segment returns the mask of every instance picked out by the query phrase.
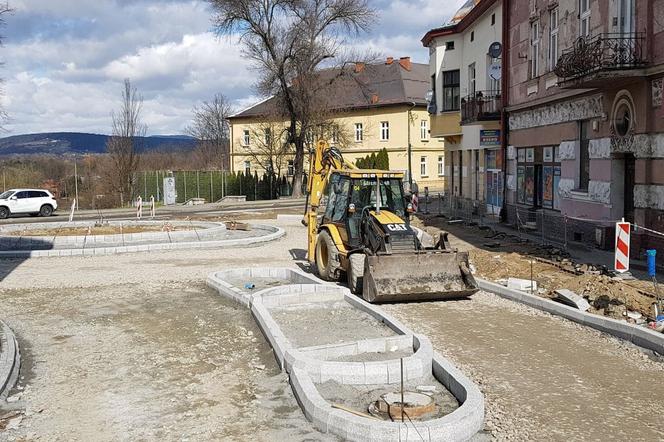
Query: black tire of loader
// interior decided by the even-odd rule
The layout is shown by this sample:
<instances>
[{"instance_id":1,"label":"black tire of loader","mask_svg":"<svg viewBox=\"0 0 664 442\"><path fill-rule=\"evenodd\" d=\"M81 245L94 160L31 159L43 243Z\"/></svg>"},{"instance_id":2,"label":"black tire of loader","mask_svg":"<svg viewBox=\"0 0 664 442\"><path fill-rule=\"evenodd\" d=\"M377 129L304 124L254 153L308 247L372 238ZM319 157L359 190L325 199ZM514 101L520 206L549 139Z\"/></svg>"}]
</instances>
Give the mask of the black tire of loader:
<instances>
[{"instance_id":1,"label":"black tire of loader","mask_svg":"<svg viewBox=\"0 0 664 442\"><path fill-rule=\"evenodd\" d=\"M318 274L323 280L330 281L336 281L337 268L333 264L334 261L333 256L337 252L337 248L329 233L325 230L318 234L316 245L315 256L316 267Z\"/></svg>"},{"instance_id":2,"label":"black tire of loader","mask_svg":"<svg viewBox=\"0 0 664 442\"><path fill-rule=\"evenodd\" d=\"M356 295L361 295L363 290L363 282L365 263L365 255L362 253L357 253L349 256L349 264L347 274L348 286L352 293Z\"/></svg>"}]
</instances>

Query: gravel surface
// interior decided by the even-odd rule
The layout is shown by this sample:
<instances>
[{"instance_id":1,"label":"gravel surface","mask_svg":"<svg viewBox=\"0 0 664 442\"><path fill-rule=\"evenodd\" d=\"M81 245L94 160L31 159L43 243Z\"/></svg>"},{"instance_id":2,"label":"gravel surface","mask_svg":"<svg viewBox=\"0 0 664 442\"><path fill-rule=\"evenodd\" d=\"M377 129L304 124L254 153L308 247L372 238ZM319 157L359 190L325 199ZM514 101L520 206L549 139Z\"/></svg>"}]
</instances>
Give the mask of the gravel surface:
<instances>
[{"instance_id":1,"label":"gravel surface","mask_svg":"<svg viewBox=\"0 0 664 442\"><path fill-rule=\"evenodd\" d=\"M653 361L643 352L617 339L577 324L480 291L471 300L430 303L424 309L421 304L405 304L385 306L386 310L413 328L415 332L428 335L435 349L452 361L477 383L485 394L487 410L486 429L498 440L661 440L664 411L664 397L664 364Z\"/></svg>"},{"instance_id":2,"label":"gravel surface","mask_svg":"<svg viewBox=\"0 0 664 442\"><path fill-rule=\"evenodd\" d=\"M295 347L305 347L352 342L363 339L371 339L395 336L395 332L384 324L378 321L372 316L344 302L309 304L305 306L298 306L270 309L270 313L281 329L284 334ZM321 323L326 326L324 336L316 332L321 330Z\"/></svg>"},{"instance_id":3,"label":"gravel surface","mask_svg":"<svg viewBox=\"0 0 664 442\"><path fill-rule=\"evenodd\" d=\"M0 260L0 315L16 331L25 361L20 389L14 392L14 401L0 408L0 428L8 424L1 417L16 410L22 413L0 432L0 440L241 440L331 440L318 432L303 417L287 383L249 312L207 290L202 283L210 272L241 266L294 266L303 264L292 257L303 257L307 231L300 226L270 222L287 228L287 237L259 247L216 250L196 250L103 256ZM429 335L436 349L453 361L483 389L487 399L487 429L499 440L661 440L664 404L664 364L653 361L637 349L595 331L481 292L469 301L399 304L383 307L417 332Z\"/></svg>"},{"instance_id":4,"label":"gravel surface","mask_svg":"<svg viewBox=\"0 0 664 442\"><path fill-rule=\"evenodd\" d=\"M78 258L43 258L26 261L0 261L0 283L1 315L17 333L24 359L20 383L10 402L0 408L0 440L93 440L97 441L136 440L258 440L336 440L316 431L302 414L284 375L279 370L272 354L249 311L224 299L204 285L205 276L213 271L236 266L241 255L255 265L290 264L286 239L261 248L190 251ZM12 416L3 422L2 416Z\"/></svg>"}]
</instances>

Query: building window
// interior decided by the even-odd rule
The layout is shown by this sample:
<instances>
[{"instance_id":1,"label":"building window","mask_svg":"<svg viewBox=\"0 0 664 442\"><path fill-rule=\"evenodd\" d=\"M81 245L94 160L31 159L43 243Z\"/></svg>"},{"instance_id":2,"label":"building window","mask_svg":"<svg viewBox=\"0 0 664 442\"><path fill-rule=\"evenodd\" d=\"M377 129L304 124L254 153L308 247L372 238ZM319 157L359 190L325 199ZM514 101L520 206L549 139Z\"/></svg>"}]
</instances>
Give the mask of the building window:
<instances>
[{"instance_id":1,"label":"building window","mask_svg":"<svg viewBox=\"0 0 664 442\"><path fill-rule=\"evenodd\" d=\"M496 95L500 94L501 88L501 79L493 75L493 70L489 68L489 76L488 80L489 90L492 94L496 94ZM488 60L487 62L489 67L495 65L500 66L501 60L498 58L493 58L490 56L488 56Z\"/></svg>"},{"instance_id":2,"label":"building window","mask_svg":"<svg viewBox=\"0 0 664 442\"><path fill-rule=\"evenodd\" d=\"M587 191L589 186L590 176L589 137L589 126L590 122L588 120L579 122L579 138L580 144L579 167L579 190Z\"/></svg>"},{"instance_id":3,"label":"building window","mask_svg":"<svg viewBox=\"0 0 664 442\"><path fill-rule=\"evenodd\" d=\"M390 136L389 129L389 122L383 121L385 122L381 122L381 141L388 141Z\"/></svg>"},{"instance_id":4,"label":"building window","mask_svg":"<svg viewBox=\"0 0 664 442\"><path fill-rule=\"evenodd\" d=\"M339 142L339 130L338 126L334 125L332 128L331 133L331 139L332 143L336 143L335 144Z\"/></svg>"},{"instance_id":5,"label":"building window","mask_svg":"<svg viewBox=\"0 0 664 442\"><path fill-rule=\"evenodd\" d=\"M580 37L586 37L590 35L590 23L591 13L590 4L590 0L580 0L580 18L581 22L580 27Z\"/></svg>"},{"instance_id":6,"label":"building window","mask_svg":"<svg viewBox=\"0 0 664 442\"><path fill-rule=\"evenodd\" d=\"M458 70L443 72L443 111L456 111L460 110L460 71Z\"/></svg>"},{"instance_id":7,"label":"building window","mask_svg":"<svg viewBox=\"0 0 664 442\"><path fill-rule=\"evenodd\" d=\"M453 41L449 41L447 42L446 43L446 51L450 51L455 49L455 42Z\"/></svg>"},{"instance_id":8,"label":"building window","mask_svg":"<svg viewBox=\"0 0 664 442\"><path fill-rule=\"evenodd\" d=\"M558 7L550 11L549 41L549 70L553 70L557 63L559 57L558 46L559 20L559 12Z\"/></svg>"},{"instance_id":9,"label":"building window","mask_svg":"<svg viewBox=\"0 0 664 442\"><path fill-rule=\"evenodd\" d=\"M470 96L474 96L476 91L476 65L477 64L473 63L469 66L468 72L469 94Z\"/></svg>"},{"instance_id":10,"label":"building window","mask_svg":"<svg viewBox=\"0 0 664 442\"><path fill-rule=\"evenodd\" d=\"M474 42L475 36L474 31L471 31L470 37L470 41L473 42Z\"/></svg>"},{"instance_id":11,"label":"building window","mask_svg":"<svg viewBox=\"0 0 664 442\"><path fill-rule=\"evenodd\" d=\"M420 176L422 177L426 177L428 176L427 169L427 157L423 156L420 159Z\"/></svg>"},{"instance_id":12,"label":"building window","mask_svg":"<svg viewBox=\"0 0 664 442\"><path fill-rule=\"evenodd\" d=\"M438 176L444 176L444 156L438 156Z\"/></svg>"},{"instance_id":13,"label":"building window","mask_svg":"<svg viewBox=\"0 0 664 442\"><path fill-rule=\"evenodd\" d=\"M294 162L293 160L289 160L288 162L287 171L287 175L290 176L294 176Z\"/></svg>"},{"instance_id":14,"label":"building window","mask_svg":"<svg viewBox=\"0 0 664 442\"><path fill-rule=\"evenodd\" d=\"M420 132L421 140L428 140L429 138L428 120L421 120L420 128Z\"/></svg>"},{"instance_id":15,"label":"building window","mask_svg":"<svg viewBox=\"0 0 664 442\"><path fill-rule=\"evenodd\" d=\"M361 123L356 123L355 126L355 141L358 142L362 142L363 140L363 124Z\"/></svg>"},{"instance_id":16,"label":"building window","mask_svg":"<svg viewBox=\"0 0 664 442\"><path fill-rule=\"evenodd\" d=\"M245 146L249 146L250 144L250 131L246 129L243 132L243 145Z\"/></svg>"},{"instance_id":17,"label":"building window","mask_svg":"<svg viewBox=\"0 0 664 442\"><path fill-rule=\"evenodd\" d=\"M530 74L531 78L537 78L539 74L539 60L540 46L539 25L539 21L535 21L531 23L531 65Z\"/></svg>"},{"instance_id":18,"label":"building window","mask_svg":"<svg viewBox=\"0 0 664 442\"><path fill-rule=\"evenodd\" d=\"M244 161L244 165L245 175L250 175L251 173L251 162L249 161Z\"/></svg>"},{"instance_id":19,"label":"building window","mask_svg":"<svg viewBox=\"0 0 664 442\"><path fill-rule=\"evenodd\" d=\"M271 130L270 128L266 128L264 132L265 144L266 146L270 146L271 144L272 139L271 134Z\"/></svg>"},{"instance_id":20,"label":"building window","mask_svg":"<svg viewBox=\"0 0 664 442\"><path fill-rule=\"evenodd\" d=\"M496 17L495 12L493 15L492 13L491 20L491 25L494 26L496 22Z\"/></svg>"}]
</instances>

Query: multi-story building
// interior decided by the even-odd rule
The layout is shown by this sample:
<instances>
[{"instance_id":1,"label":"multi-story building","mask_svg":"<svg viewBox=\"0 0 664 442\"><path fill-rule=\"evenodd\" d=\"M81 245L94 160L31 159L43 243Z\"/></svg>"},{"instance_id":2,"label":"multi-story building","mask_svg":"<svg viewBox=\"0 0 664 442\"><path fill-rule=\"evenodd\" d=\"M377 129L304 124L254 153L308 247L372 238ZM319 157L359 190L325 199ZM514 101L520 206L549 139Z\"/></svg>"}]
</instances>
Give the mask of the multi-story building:
<instances>
[{"instance_id":1,"label":"multi-story building","mask_svg":"<svg viewBox=\"0 0 664 442\"><path fill-rule=\"evenodd\" d=\"M446 140L447 190L448 194L485 203L490 212L498 214L503 206L503 150L501 146L501 127L502 105L501 81L502 2L495 0L469 0L457 13L448 25L428 31L421 42L430 50L430 70L431 92L430 97L431 137Z\"/></svg>"},{"instance_id":2,"label":"multi-story building","mask_svg":"<svg viewBox=\"0 0 664 442\"><path fill-rule=\"evenodd\" d=\"M643 226L664 232L664 166L664 103L663 99L664 69L664 0L504 0L506 34L504 52L509 132L507 146L507 215L512 221L518 212L532 215L530 221L537 219L537 213L550 212L546 229L552 233L561 232L565 222L570 240L593 242L612 237L606 228L622 218ZM637 232L633 241L637 249L656 243L644 232Z\"/></svg>"},{"instance_id":3,"label":"multi-story building","mask_svg":"<svg viewBox=\"0 0 664 442\"><path fill-rule=\"evenodd\" d=\"M409 171L409 150L413 178L419 185L421 191L424 185L432 189L442 189L444 177L444 143L442 139L431 139L430 135L426 96L429 86L428 65L413 63L409 57L399 59L389 58L381 64L357 64L340 75L335 73L336 78L326 100L325 121L320 125L321 129L313 131L308 142L313 143L323 137L333 145L340 147L346 160L355 163L359 158L387 149L391 170ZM259 144L264 146L279 131L283 132L286 122L274 115L275 104L272 98L230 117L232 170L251 171L258 167L256 156L248 154ZM292 160L289 160L288 174L292 173Z\"/></svg>"}]
</instances>

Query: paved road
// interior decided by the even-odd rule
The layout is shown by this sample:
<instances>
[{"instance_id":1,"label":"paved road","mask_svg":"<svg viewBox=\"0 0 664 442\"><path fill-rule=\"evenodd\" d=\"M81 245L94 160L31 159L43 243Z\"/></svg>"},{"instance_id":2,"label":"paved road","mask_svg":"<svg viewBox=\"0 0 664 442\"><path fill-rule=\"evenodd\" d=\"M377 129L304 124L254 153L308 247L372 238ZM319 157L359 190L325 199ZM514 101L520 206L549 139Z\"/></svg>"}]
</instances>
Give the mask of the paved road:
<instances>
[{"instance_id":1,"label":"paved road","mask_svg":"<svg viewBox=\"0 0 664 442\"><path fill-rule=\"evenodd\" d=\"M236 213L251 213L300 209L304 212L305 199L281 199L279 200L238 203L208 204L197 206L167 206L159 207L156 212L157 219L168 219L174 217L199 216L211 216ZM68 221L69 212L62 207L54 216L48 218L25 216L14 216L8 219L0 220L0 224L58 222ZM105 219L135 219L135 209L109 209L101 212ZM90 210L80 210L75 215L75 220L95 220L100 218L100 212ZM147 213L146 208L143 215Z\"/></svg>"}]
</instances>

